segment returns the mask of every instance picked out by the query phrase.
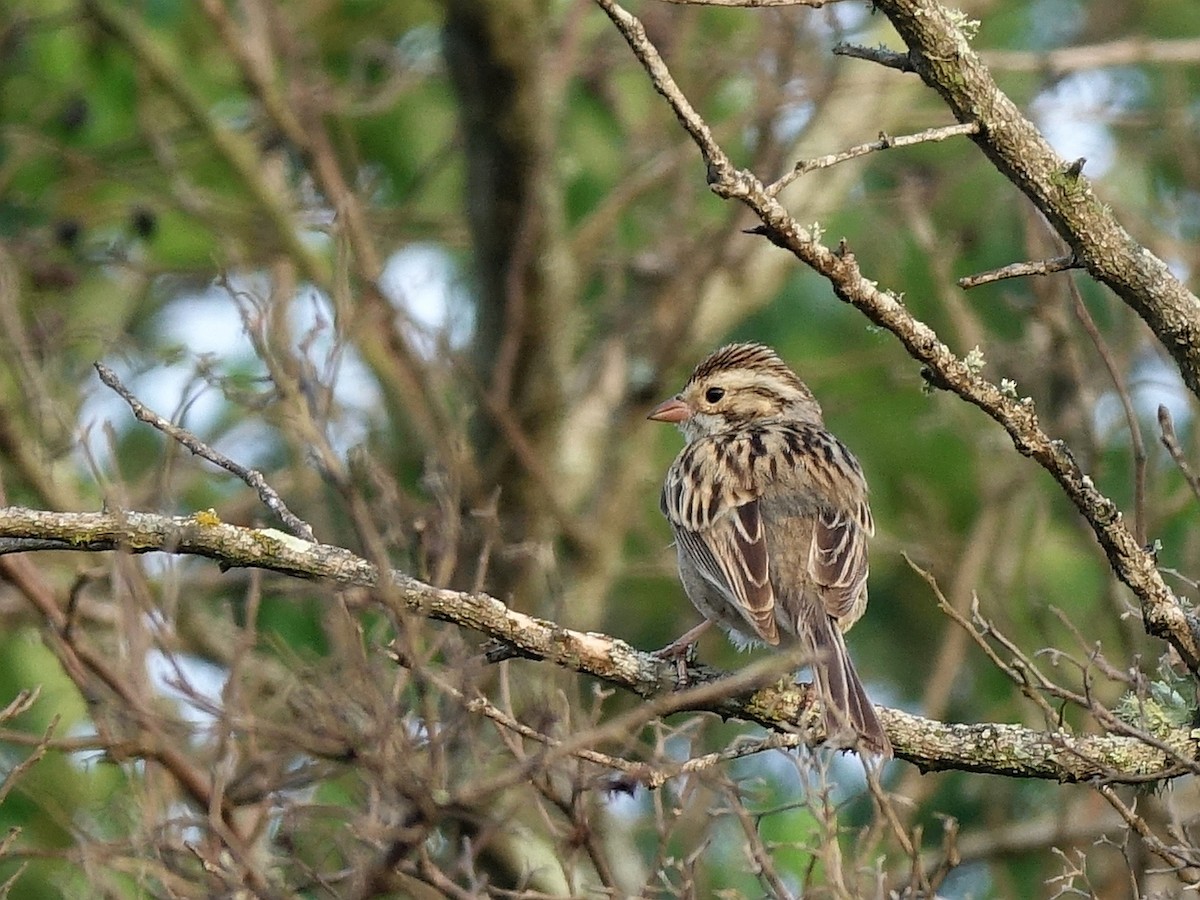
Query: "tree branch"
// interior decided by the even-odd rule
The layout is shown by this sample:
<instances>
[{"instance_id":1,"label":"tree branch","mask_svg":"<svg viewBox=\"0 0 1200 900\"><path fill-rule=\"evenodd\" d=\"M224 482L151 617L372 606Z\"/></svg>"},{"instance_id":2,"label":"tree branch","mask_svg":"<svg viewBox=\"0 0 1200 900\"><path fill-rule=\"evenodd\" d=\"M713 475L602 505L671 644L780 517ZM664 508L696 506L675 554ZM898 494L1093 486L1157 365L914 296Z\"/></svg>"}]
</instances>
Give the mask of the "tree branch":
<instances>
[{"instance_id":1,"label":"tree branch","mask_svg":"<svg viewBox=\"0 0 1200 900\"><path fill-rule=\"evenodd\" d=\"M972 137L1000 172L1033 201L1093 277L1107 285L1143 318L1180 367L1182 377L1193 393L1200 397L1200 301L1172 274L1165 263L1126 232L1109 207L1095 195L1088 180L1073 165L1059 156L1036 128L996 84L980 57L971 49L954 13L932 0L880 0L874 6L886 15L909 48L908 59L924 82L938 92L960 122L977 122L982 129Z\"/></svg>"},{"instance_id":2,"label":"tree branch","mask_svg":"<svg viewBox=\"0 0 1200 900\"><path fill-rule=\"evenodd\" d=\"M785 187L804 174L879 151L930 142L939 142L952 137L975 134L979 127L973 123L967 123L928 129L916 134L893 136L882 132L877 141L857 145L839 153L798 161L791 172L787 173L767 188L770 194L776 195Z\"/></svg>"},{"instance_id":3,"label":"tree branch","mask_svg":"<svg viewBox=\"0 0 1200 900\"><path fill-rule=\"evenodd\" d=\"M291 512L281 497L267 482L261 472L243 466L199 439L189 431L171 422L138 400L111 369L102 363L96 362L94 366L102 382L120 396L130 407L135 417L171 438L193 453L236 476L254 490L262 501L289 529L293 534L305 540L315 541L315 536L310 525Z\"/></svg>"},{"instance_id":4,"label":"tree branch","mask_svg":"<svg viewBox=\"0 0 1200 900\"><path fill-rule=\"evenodd\" d=\"M1078 260L1071 254L1063 256L1040 260L1013 263L997 269L960 278L957 284L964 289L968 289L1010 278L1038 275L1043 276L1080 267Z\"/></svg>"},{"instance_id":5,"label":"tree branch","mask_svg":"<svg viewBox=\"0 0 1200 900\"><path fill-rule=\"evenodd\" d=\"M378 587L378 571L372 564L343 548L307 542L273 529L251 529L222 523L211 510L183 518L138 512L60 513L9 507L0 509L0 554L22 552L30 539L42 546L79 551L121 550L132 553L161 552L209 557L225 568L250 567L347 586ZM927 771L956 770L1072 782L1101 778L1110 784L1172 777L1180 772L1179 759L1195 759L1200 749L1191 731L1179 728L1161 736L1162 748L1122 735L1077 735L1038 731L1011 724L946 724L885 707L880 712L897 755ZM578 631L515 611L489 595L436 588L398 571L391 571L389 591L380 591L382 600L402 605L403 611L469 628L517 648L521 655L595 677L647 699L668 697L677 691L675 664L604 634ZM820 714L805 690L783 683L736 697L720 691L698 691L695 703L671 711L706 711L754 722L780 732L794 732L798 725L820 739ZM704 666L688 666L690 684L718 683L727 674Z\"/></svg>"},{"instance_id":6,"label":"tree branch","mask_svg":"<svg viewBox=\"0 0 1200 900\"><path fill-rule=\"evenodd\" d=\"M1138 596L1147 632L1170 641L1193 672L1200 671L1200 637L1188 613L1161 577L1154 555L1141 546L1125 525L1117 505L1098 490L1090 477L1083 472L1064 441L1053 439L1042 430L1031 398L1018 399L978 374L982 363L959 359L926 324L916 319L896 295L863 276L852 253L843 246L833 250L800 225L753 173L736 168L714 138L707 125L679 89L639 21L612 0L597 0L624 36L660 94L666 97L677 117L698 146L705 161L712 191L723 198L739 200L753 210L763 224L756 230L827 279L837 296L895 335L911 356L924 365L923 373L932 385L952 392L981 409L1005 428L1018 451L1040 463L1055 479L1090 525L1116 574ZM1200 379L1200 341L1185 352L1195 355L1198 365L1191 375ZM1190 300L1200 312L1200 303L1189 295Z\"/></svg>"}]
</instances>

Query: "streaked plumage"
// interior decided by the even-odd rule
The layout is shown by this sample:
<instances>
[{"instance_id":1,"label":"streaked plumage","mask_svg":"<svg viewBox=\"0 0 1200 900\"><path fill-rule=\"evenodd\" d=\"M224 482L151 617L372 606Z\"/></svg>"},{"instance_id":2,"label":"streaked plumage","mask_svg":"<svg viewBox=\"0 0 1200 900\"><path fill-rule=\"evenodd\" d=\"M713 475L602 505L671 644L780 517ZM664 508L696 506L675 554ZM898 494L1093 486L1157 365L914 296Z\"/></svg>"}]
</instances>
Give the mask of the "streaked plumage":
<instances>
[{"instance_id":1,"label":"streaked plumage","mask_svg":"<svg viewBox=\"0 0 1200 900\"><path fill-rule=\"evenodd\" d=\"M809 390L770 348L756 344L735 344L723 347L700 363L680 393L655 409L650 418L677 423L688 442L668 471L660 504L675 533L681 580L690 599L705 618L718 622L738 645L802 643L812 653L815 681L822 698L827 731L835 743L849 730L871 751L890 757L891 746L850 660L842 634L862 616L867 602L867 539L874 531L863 473L852 453L824 427L820 407Z\"/></svg>"}]
</instances>

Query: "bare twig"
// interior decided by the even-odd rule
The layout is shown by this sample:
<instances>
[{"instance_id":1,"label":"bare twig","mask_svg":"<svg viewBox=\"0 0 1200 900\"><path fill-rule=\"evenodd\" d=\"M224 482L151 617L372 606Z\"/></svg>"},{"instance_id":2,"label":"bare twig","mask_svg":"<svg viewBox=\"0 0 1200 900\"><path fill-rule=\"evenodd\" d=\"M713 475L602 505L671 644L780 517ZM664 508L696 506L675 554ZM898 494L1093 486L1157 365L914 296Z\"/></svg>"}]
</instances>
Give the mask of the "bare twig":
<instances>
[{"instance_id":1,"label":"bare twig","mask_svg":"<svg viewBox=\"0 0 1200 900\"><path fill-rule=\"evenodd\" d=\"M729 782L722 786L727 803L725 808L736 820L742 831L747 852L753 862L756 873L770 888L770 896L779 900L791 900L795 896L780 876L771 853L765 845L762 836L759 831L757 817L753 816L742 800L736 787Z\"/></svg>"},{"instance_id":2,"label":"bare twig","mask_svg":"<svg viewBox=\"0 0 1200 900\"><path fill-rule=\"evenodd\" d=\"M112 661L83 642L81 636L66 631L67 618L51 589L27 557L0 557L0 577L12 584L38 612L49 626L47 643L55 653L64 671L85 697L101 696L107 691L116 698L140 733L127 746L129 754L157 762L171 775L182 790L203 810L211 807L212 783L208 773L194 762L167 733L165 723L138 689ZM247 855L245 842L235 821L233 809L224 804L219 811L215 829L230 857L243 867L244 885L263 897L272 895L266 879Z\"/></svg>"},{"instance_id":3,"label":"bare twig","mask_svg":"<svg viewBox=\"0 0 1200 900\"><path fill-rule=\"evenodd\" d=\"M1077 809L1056 808L1039 818L1023 818L1008 825L998 825L963 836L956 835L949 848L925 850L923 864L927 868L942 868L952 861L954 865L1011 856L1032 850L1040 849L1056 844L1070 844L1094 841L1105 834L1121 829L1122 821L1115 813L1103 808L1083 814Z\"/></svg>"},{"instance_id":4,"label":"bare twig","mask_svg":"<svg viewBox=\"0 0 1200 900\"><path fill-rule=\"evenodd\" d=\"M903 72L912 72L916 71L908 54L894 51L881 47L869 47L847 43L839 43L833 47L833 54L877 63L886 67L896 69Z\"/></svg>"},{"instance_id":5,"label":"bare twig","mask_svg":"<svg viewBox=\"0 0 1200 900\"><path fill-rule=\"evenodd\" d=\"M1161 433L1160 439L1179 469L1195 496L1200 500L1200 476L1193 470L1186 457L1178 440L1170 411L1166 406L1160 404L1157 411L1157 415Z\"/></svg>"},{"instance_id":6,"label":"bare twig","mask_svg":"<svg viewBox=\"0 0 1200 900\"><path fill-rule=\"evenodd\" d=\"M0 722L6 722L27 712L36 702L41 692L41 686L30 689L21 690L0 713Z\"/></svg>"},{"instance_id":7,"label":"bare twig","mask_svg":"<svg viewBox=\"0 0 1200 900\"><path fill-rule=\"evenodd\" d=\"M996 634L995 629L978 614L978 598L973 596L971 606L972 617L981 625L982 631L947 599L932 574L918 565L905 554L905 559L911 569L927 583L937 599L939 608L972 638L996 668L1012 681L1026 696L1038 706L1047 722L1052 723L1057 717L1054 711L1038 689L1029 681L1029 669L1017 667L1002 660L986 638L986 633Z\"/></svg>"},{"instance_id":8,"label":"bare twig","mask_svg":"<svg viewBox=\"0 0 1200 900\"><path fill-rule=\"evenodd\" d=\"M569 511L561 496L561 491L550 468L534 446L507 399L493 390L484 390L480 386L479 395L480 402L503 438L539 493L550 515L555 519L567 540L581 553L589 553L594 543L591 524L587 525ZM470 373L463 370L464 378L470 379Z\"/></svg>"},{"instance_id":9,"label":"bare twig","mask_svg":"<svg viewBox=\"0 0 1200 900\"><path fill-rule=\"evenodd\" d=\"M700 755L670 766L656 765L608 754L586 747L573 750L571 755L599 766L630 775L634 783L642 785L651 790L657 790L674 778L716 768L720 764L771 750L782 749L794 749L805 744L800 734L775 732L760 740L740 740L727 749ZM524 724L482 696L469 699L443 679L435 679L442 690L462 701L468 710L482 715L504 728L527 739L556 748L562 741Z\"/></svg>"},{"instance_id":10,"label":"bare twig","mask_svg":"<svg viewBox=\"0 0 1200 900\"><path fill-rule=\"evenodd\" d=\"M45 755L52 740L53 733L57 728L61 717L55 715L30 754L22 760L14 765L8 767L0 784L0 803L3 803L9 793L17 784L22 776L37 764Z\"/></svg>"},{"instance_id":11,"label":"bare twig","mask_svg":"<svg viewBox=\"0 0 1200 900\"><path fill-rule=\"evenodd\" d=\"M311 526L292 513L279 495L266 481L263 475L256 470L247 468L214 449L187 430L169 421L147 407L125 386L114 372L102 363L96 362L95 367L101 380L126 401L137 419L150 425L183 446L194 454L235 475L256 491L262 501L283 523L296 536L313 543L316 539Z\"/></svg>"},{"instance_id":12,"label":"bare twig","mask_svg":"<svg viewBox=\"0 0 1200 900\"><path fill-rule=\"evenodd\" d=\"M1147 456L1138 418L1128 389L1108 346L1085 304L1073 277L1067 277L1067 284L1076 317L1089 336L1107 370L1121 404L1130 436L1134 481L1134 534L1139 543L1145 547L1147 539L1146 506L1146 466Z\"/></svg>"},{"instance_id":13,"label":"bare twig","mask_svg":"<svg viewBox=\"0 0 1200 900\"><path fill-rule=\"evenodd\" d=\"M1064 611L1053 605L1048 609L1072 636L1086 655L1090 663L1096 666L1105 677L1116 683L1126 685L1135 690L1144 679L1136 669L1121 671L1114 666L1101 651L1099 641L1089 642L1080 631L1078 627Z\"/></svg>"},{"instance_id":14,"label":"bare twig","mask_svg":"<svg viewBox=\"0 0 1200 900\"><path fill-rule=\"evenodd\" d=\"M12 874L2 883L0 883L0 898L8 898L12 889L22 877L29 865L29 861L25 860L20 863ZM20 834L20 829L14 828L9 831L9 837ZM10 857L14 854L5 853L4 857Z\"/></svg>"},{"instance_id":15,"label":"bare twig","mask_svg":"<svg viewBox=\"0 0 1200 900\"><path fill-rule=\"evenodd\" d=\"M940 142L951 137L974 134L979 131L977 123L966 123L928 129L914 134L895 136L880 133L879 139L873 142L857 145L839 153L798 161L792 170L767 187L767 193L773 196L804 174L879 151L930 142Z\"/></svg>"},{"instance_id":16,"label":"bare twig","mask_svg":"<svg viewBox=\"0 0 1200 900\"><path fill-rule=\"evenodd\" d=\"M928 892L928 883L919 869L919 856L917 848L919 844L919 836L914 842L914 835L911 835L900 820L893 803L885 791L876 768L864 762L863 769L869 791L883 820L890 829L900 849L913 863L918 870L913 874L920 876L915 880L926 883L919 885Z\"/></svg>"},{"instance_id":17,"label":"bare twig","mask_svg":"<svg viewBox=\"0 0 1200 900\"><path fill-rule=\"evenodd\" d=\"M1025 277L1037 275L1047 275L1075 268L1082 268L1081 264L1072 253L1068 255L1041 260L1030 261L1010 264L994 270L960 278L957 282L961 288L968 289L1011 278Z\"/></svg>"},{"instance_id":18,"label":"bare twig","mask_svg":"<svg viewBox=\"0 0 1200 900\"><path fill-rule=\"evenodd\" d=\"M1087 710L1110 733L1123 735L1150 747L1156 747L1172 760L1172 765L1150 781L1163 780L1164 772L1200 774L1200 765L1189 751L1177 753L1170 743L1119 718L1106 707L1092 699L1089 694L1080 694L1050 680L1029 656L1007 636L979 613L977 597L972 602L972 622L947 602L933 576L905 557L911 568L928 583L938 598L940 608L963 628L984 652L992 663L1038 705L1050 728L1061 722L1061 714L1050 705L1042 693ZM1004 662L987 640L988 635L1012 656L1011 664ZM1069 660L1086 674L1087 665L1078 663L1060 650L1050 651L1059 659ZM1120 674L1116 680L1125 685L1131 678ZM1099 776L1100 783L1107 783L1107 776ZM1089 663L1094 661L1094 651L1089 654Z\"/></svg>"},{"instance_id":19,"label":"bare twig","mask_svg":"<svg viewBox=\"0 0 1200 900\"><path fill-rule=\"evenodd\" d=\"M429 671L422 673L422 677L434 684L442 691L462 703L468 711L482 715L503 728L521 737L552 747L558 746L561 742L555 738L523 723L482 696L470 698L447 680ZM625 772L640 777L649 768L646 764L603 753L587 747L582 747L571 752L572 756L608 769ZM411 665L402 659L394 646L391 653L396 660L407 667Z\"/></svg>"},{"instance_id":20,"label":"bare twig","mask_svg":"<svg viewBox=\"0 0 1200 900\"><path fill-rule=\"evenodd\" d=\"M1200 878L1200 854L1194 848L1178 846L1173 847L1166 844L1155 834L1143 817L1137 814L1135 807L1125 804L1117 794L1114 788L1108 785L1102 785L1096 789L1114 808L1130 828L1140 836L1148 848L1172 867L1180 879L1192 885Z\"/></svg>"},{"instance_id":21,"label":"bare twig","mask_svg":"<svg viewBox=\"0 0 1200 900\"><path fill-rule=\"evenodd\" d=\"M326 266L318 253L306 244L285 196L273 190L258 168L259 156L250 137L240 132L213 113L207 98L181 73L178 62L157 40L148 24L123 4L104 0L85 0L83 11L108 33L112 35L161 87L167 96L202 134L217 156L236 175L239 186L255 204L271 227L273 239L280 242L307 277L317 284L326 281Z\"/></svg>"},{"instance_id":22,"label":"bare twig","mask_svg":"<svg viewBox=\"0 0 1200 900\"><path fill-rule=\"evenodd\" d=\"M776 689L765 687L807 662L803 648L798 648L759 660L740 670L713 678L711 672L689 681L689 685L681 690L675 685L670 692L658 691L644 698L646 702L591 729L568 736L536 758L496 775L463 787L454 798L457 804L470 807L498 791L520 783L551 760L575 754L579 749L612 740L626 740L641 727L654 720L681 711L709 710L718 711L728 703L746 695L758 696L763 691ZM803 700L798 708L798 715L784 728L809 730L814 705Z\"/></svg>"}]
</instances>

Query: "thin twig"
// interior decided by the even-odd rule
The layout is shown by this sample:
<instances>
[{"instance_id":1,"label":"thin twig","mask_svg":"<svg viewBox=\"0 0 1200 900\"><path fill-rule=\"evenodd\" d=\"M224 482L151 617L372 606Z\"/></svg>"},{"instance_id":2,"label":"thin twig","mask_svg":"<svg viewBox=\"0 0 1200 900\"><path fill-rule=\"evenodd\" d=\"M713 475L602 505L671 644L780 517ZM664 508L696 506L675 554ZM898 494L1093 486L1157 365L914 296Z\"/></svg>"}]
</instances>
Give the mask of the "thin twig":
<instances>
[{"instance_id":1,"label":"thin twig","mask_svg":"<svg viewBox=\"0 0 1200 900\"><path fill-rule=\"evenodd\" d=\"M912 860L915 866L919 866L919 855L917 846L897 815L894 805L886 793L880 780L878 767L863 760L864 776L870 792L880 813L892 832L903 854ZM925 881L922 873L921 876L920 880ZM922 884L926 889L928 884Z\"/></svg>"},{"instance_id":2,"label":"thin twig","mask_svg":"<svg viewBox=\"0 0 1200 900\"><path fill-rule=\"evenodd\" d=\"M869 47L847 43L839 43L832 48L833 55L838 55L875 62L886 67L905 72L912 72L916 71L908 54L891 50L881 47Z\"/></svg>"},{"instance_id":3,"label":"thin twig","mask_svg":"<svg viewBox=\"0 0 1200 900\"><path fill-rule=\"evenodd\" d=\"M1082 264L1071 254L1064 256L1010 264L990 271L963 277L958 280L958 285L964 289L968 289L1011 278L1025 277L1037 275L1043 276L1075 268L1082 268Z\"/></svg>"},{"instance_id":4,"label":"thin twig","mask_svg":"<svg viewBox=\"0 0 1200 900\"><path fill-rule=\"evenodd\" d=\"M725 809L736 819L743 832L746 851L752 861L757 874L770 888L770 896L779 900L791 900L794 896L777 871L772 854L765 845L759 829L758 817L752 815L740 796L736 787L731 783L727 783L722 786L727 802Z\"/></svg>"},{"instance_id":5,"label":"thin twig","mask_svg":"<svg viewBox=\"0 0 1200 900\"><path fill-rule=\"evenodd\" d=\"M1181 472L1195 496L1200 500L1200 478L1190 465L1185 456L1177 437L1170 411L1166 406L1160 404L1157 411L1157 416L1161 432L1160 439Z\"/></svg>"},{"instance_id":6,"label":"thin twig","mask_svg":"<svg viewBox=\"0 0 1200 900\"><path fill-rule=\"evenodd\" d=\"M26 860L21 862L10 877L0 884L0 897L8 897L11 890L22 877L29 865L29 861ZM10 829L9 836L12 837L20 834L20 829L15 828ZM4 858L10 858L14 855L6 852Z\"/></svg>"},{"instance_id":7,"label":"thin twig","mask_svg":"<svg viewBox=\"0 0 1200 900\"><path fill-rule=\"evenodd\" d=\"M949 816L942 816L943 826L942 848L936 864L923 860L913 866L920 866L921 871L928 872L932 867L933 873L927 877L934 896L939 896L938 890L951 871L959 866L963 861L958 842L959 830L958 820Z\"/></svg>"},{"instance_id":8,"label":"thin twig","mask_svg":"<svg viewBox=\"0 0 1200 900\"><path fill-rule=\"evenodd\" d=\"M0 784L0 803L3 803L9 793L17 784L22 776L31 769L45 756L52 740L52 736L61 721L60 716L54 715L32 752L24 759L8 768Z\"/></svg>"},{"instance_id":9,"label":"thin twig","mask_svg":"<svg viewBox=\"0 0 1200 900\"><path fill-rule=\"evenodd\" d=\"M604 753L585 747L573 751L572 755L579 759L629 775L639 784L650 790L657 790L674 778L716 768L720 764L775 749L794 749L804 744L803 738L799 734L787 733L772 733L765 738L756 740L741 740L725 750L707 753L667 767L657 766ZM557 747L560 741L519 721L483 697L468 699L459 691L442 680L437 680L439 687L463 701L467 710L483 715L499 725L523 737L551 747Z\"/></svg>"},{"instance_id":10,"label":"thin twig","mask_svg":"<svg viewBox=\"0 0 1200 900\"><path fill-rule=\"evenodd\" d=\"M317 542L312 527L291 512L277 492L267 483L263 475L256 470L245 467L209 446L187 430L171 422L147 407L125 386L114 372L102 363L96 361L94 365L102 382L124 399L137 419L148 424L167 435L193 453L236 476L257 492L262 501L294 535L310 542Z\"/></svg>"},{"instance_id":11,"label":"thin twig","mask_svg":"<svg viewBox=\"0 0 1200 900\"><path fill-rule=\"evenodd\" d=\"M194 763L168 735L169 723L152 708L135 685L126 678L126 673L113 663L107 655L82 642L83 636L66 632L67 617L49 585L28 557L5 557L0 560L0 576L14 586L38 612L47 624L47 643L56 655L63 670L85 697L103 696L103 689L111 691L138 732L129 748L130 753L158 763L173 777L181 790L203 809L210 809L211 781L206 771ZM225 805L220 811L217 831L224 848L243 867L246 884L258 896L272 896L267 880L249 860L245 844L231 807Z\"/></svg>"},{"instance_id":12,"label":"thin twig","mask_svg":"<svg viewBox=\"0 0 1200 900\"><path fill-rule=\"evenodd\" d=\"M1098 197L1090 180L1079 174L1079 165L1063 159L999 85L972 47L962 13L932 0L875 0L874 9L886 16L908 49L910 57L922 80L940 96L958 121L979 121L983 128L976 141L998 172L1026 195L1053 226L1093 277L1112 288L1116 294L1148 324L1166 351L1172 355L1189 390L1200 397L1200 343L1195 339L1200 330L1200 302L1163 259L1135 240L1121 224L1112 208Z\"/></svg>"},{"instance_id":13,"label":"thin twig","mask_svg":"<svg viewBox=\"0 0 1200 900\"><path fill-rule=\"evenodd\" d=\"M573 755L580 749L594 746L605 740L625 739L649 722L675 712L698 708L719 710L723 703L762 689L812 660L801 648L796 648L758 661L719 679L705 680L676 691L647 698L644 703L586 732L573 734L550 747L535 760L464 787L454 796L454 802L468 806L522 781L537 767L543 766L554 759ZM792 727L804 728L808 724L797 719ZM815 714L815 708L811 706L805 712Z\"/></svg>"},{"instance_id":14,"label":"thin twig","mask_svg":"<svg viewBox=\"0 0 1200 900\"><path fill-rule=\"evenodd\" d=\"M981 631L946 598L933 574L918 565L905 553L904 558L911 569L928 584L937 599L939 608L971 637L998 670L1006 676L1031 700L1040 708L1047 722L1053 722L1057 717L1046 699L1036 690L1027 677L1028 670L1022 670L1002 660ZM973 594L971 606L972 615L981 622L987 633L996 634L996 629L978 615L978 599Z\"/></svg>"},{"instance_id":15,"label":"thin twig","mask_svg":"<svg viewBox=\"0 0 1200 900\"><path fill-rule=\"evenodd\" d=\"M954 125L932 128L914 134L893 136L881 132L879 140L854 146L842 152L798 161L791 171L767 187L767 194L774 195L804 174L879 151L929 142L938 142L957 136L976 134L979 130L978 123L963 123Z\"/></svg>"},{"instance_id":16,"label":"thin twig","mask_svg":"<svg viewBox=\"0 0 1200 900\"><path fill-rule=\"evenodd\" d=\"M404 408L429 444L447 451L445 423L430 384L399 321L406 317L402 309L386 301L377 283L383 262L360 197L352 188L339 163L339 156L326 126L321 101L323 90L302 80L303 66L291 66L256 53L257 43L249 39L225 3L209 0L200 4L267 119L296 150L296 154L337 213L337 222L352 251L345 257L359 278L361 313L354 316L354 333L361 338L358 349L391 399ZM262 179L244 161L257 159L255 154L227 149L216 140L223 132L205 105L186 95L178 101L205 131L214 130L213 143L231 157L231 165L251 179L251 197L263 193L285 213L289 207L261 185ZM275 228L285 229L286 247L307 278L335 298L338 292L334 281L305 244L293 237L303 230L281 220ZM88 0L88 6L104 10L101 21L122 26L119 33L138 56L151 56L138 48L148 43L141 25L125 24L128 14L120 16L99 0ZM176 93L174 72L172 62L157 63L169 93ZM270 24L282 33L286 22L277 19Z\"/></svg>"},{"instance_id":17,"label":"thin twig","mask_svg":"<svg viewBox=\"0 0 1200 900\"><path fill-rule=\"evenodd\" d=\"M445 693L462 703L469 712L480 714L507 730L519 736L553 748L561 744L560 740L544 733L520 721L497 706L483 696L468 698L465 693L447 680L427 671L423 676ZM638 776L640 781L648 768L646 764L603 753L587 747L579 747L570 753L576 758L600 766ZM390 651L395 659L407 668L411 667L403 659L394 644Z\"/></svg>"},{"instance_id":18,"label":"thin twig","mask_svg":"<svg viewBox=\"0 0 1200 900\"><path fill-rule=\"evenodd\" d=\"M1126 671L1118 670L1102 653L1099 641L1089 642L1079 630L1077 626L1062 609L1052 605L1047 610L1070 632L1090 661L1097 666L1103 675L1115 683L1126 685L1135 690L1143 680L1141 673L1133 669Z\"/></svg>"},{"instance_id":19,"label":"thin twig","mask_svg":"<svg viewBox=\"0 0 1200 900\"><path fill-rule=\"evenodd\" d=\"M193 125L215 154L237 177L238 188L252 203L270 228L271 240L278 242L301 269L305 277L319 284L326 282L324 258L302 239L303 229L298 226L289 197L285 192L273 190L259 168L260 156L251 137L240 131L214 112L204 93L194 86L194 79L185 74L186 64L171 54L148 22L126 4L103 0L84 0L83 12L126 50L153 81L160 85L165 95Z\"/></svg>"},{"instance_id":20,"label":"thin twig","mask_svg":"<svg viewBox=\"0 0 1200 900\"><path fill-rule=\"evenodd\" d=\"M1040 692L1073 704L1088 711L1110 733L1123 735L1160 750L1173 762L1159 772L1149 774L1145 781L1160 782L1183 772L1200 773L1200 766L1191 750L1180 753L1165 741L1120 719L1108 709L1089 697L1063 687L1047 678L1030 658L1015 643L979 614L977 598L973 598L972 617L980 624L978 628L948 603L932 574L919 567L905 555L909 566L928 583L938 598L940 608L966 630L998 669L1014 681L1028 697L1037 703L1052 726L1060 718ZM988 634L1013 656L1013 663L1005 663L985 639ZM1056 743L1065 739L1063 732L1053 732L1051 738ZM1070 659L1064 652L1054 651L1061 658ZM1108 776L1100 775L1097 780L1105 784ZM1121 683L1128 683L1129 679L1123 676L1117 679ZM1077 752L1063 745L1064 751L1073 754ZM1037 682L1038 692L1034 692L1033 677ZM1087 668L1071 659L1081 670ZM1126 779L1121 779L1122 783L1137 783Z\"/></svg>"},{"instance_id":21,"label":"thin twig","mask_svg":"<svg viewBox=\"0 0 1200 900\"><path fill-rule=\"evenodd\" d=\"M1171 866L1181 880L1193 882L1197 879L1197 868L1200 868L1200 855L1196 854L1193 848L1169 847L1155 834L1142 816L1138 815L1135 809L1122 801L1111 786L1103 785L1096 789L1114 808L1130 828L1140 836L1150 850Z\"/></svg>"},{"instance_id":22,"label":"thin twig","mask_svg":"<svg viewBox=\"0 0 1200 900\"><path fill-rule=\"evenodd\" d=\"M41 692L41 686L30 689L22 689L0 713L0 722L5 722L22 715L30 709L36 702Z\"/></svg>"},{"instance_id":23,"label":"thin twig","mask_svg":"<svg viewBox=\"0 0 1200 900\"><path fill-rule=\"evenodd\" d=\"M1066 281L1073 305L1075 315L1087 333L1106 367L1122 406L1129 431L1133 458L1134 490L1134 538L1144 547L1147 540L1146 509L1146 467L1147 455L1137 415L1130 394L1107 344L1085 304L1073 277L1068 277Z\"/></svg>"}]
</instances>

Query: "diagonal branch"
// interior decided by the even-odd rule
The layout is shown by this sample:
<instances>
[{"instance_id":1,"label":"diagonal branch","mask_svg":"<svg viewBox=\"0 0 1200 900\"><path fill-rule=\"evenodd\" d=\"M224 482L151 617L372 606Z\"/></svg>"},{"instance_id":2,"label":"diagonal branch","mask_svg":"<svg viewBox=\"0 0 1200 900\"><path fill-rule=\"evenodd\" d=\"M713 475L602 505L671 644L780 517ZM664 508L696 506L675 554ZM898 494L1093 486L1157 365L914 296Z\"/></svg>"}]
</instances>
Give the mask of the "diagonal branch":
<instances>
[{"instance_id":1,"label":"diagonal branch","mask_svg":"<svg viewBox=\"0 0 1200 900\"><path fill-rule=\"evenodd\" d=\"M193 453L236 476L254 490L262 501L297 537L315 542L315 536L310 525L292 513L278 493L267 482L261 472L242 465L202 441L189 431L169 421L144 404L129 390L112 370L98 361L94 366L102 382L120 396L130 407L136 418L168 436Z\"/></svg>"},{"instance_id":2,"label":"diagonal branch","mask_svg":"<svg viewBox=\"0 0 1200 900\"><path fill-rule=\"evenodd\" d=\"M954 12L931 0L879 0L874 7L886 15L909 48L908 59L924 82L938 92L960 122L974 122L982 127L973 139L1002 174L1033 201L1093 277L1107 285L1141 316L1180 367L1182 377L1194 394L1200 395L1200 300L1173 275L1164 262L1134 239L1120 224L1110 208L1098 198L1080 168L1059 156L1040 132L1002 92L979 56L971 49Z\"/></svg>"},{"instance_id":3,"label":"diagonal branch","mask_svg":"<svg viewBox=\"0 0 1200 900\"><path fill-rule=\"evenodd\" d=\"M578 631L515 611L490 595L435 588L398 571L389 572L391 590L380 592L382 601L398 603L407 612L469 628L513 647L521 655L595 677L649 700L668 701L671 711L706 711L754 722L779 732L794 732L798 726L820 738L820 715L806 692L786 683L732 695L726 690L696 690L687 706L671 702L676 690L675 664L604 634ZM10 507L0 509L0 554L22 552L27 541L74 551L160 552L208 557L225 568L250 567L342 585L378 587L378 569L344 548L307 542L272 529L250 529L221 523L211 511L181 518L139 512L59 513ZM1172 777L1183 770L1179 761L1197 758L1198 742L1186 728L1159 735L1160 747L1123 735L1080 735L1038 731L1011 724L947 724L885 707L880 712L897 755L927 771L956 770L1072 782L1103 778L1111 784ZM727 674L704 666L689 666L689 681L695 685L714 685Z\"/></svg>"}]
</instances>

